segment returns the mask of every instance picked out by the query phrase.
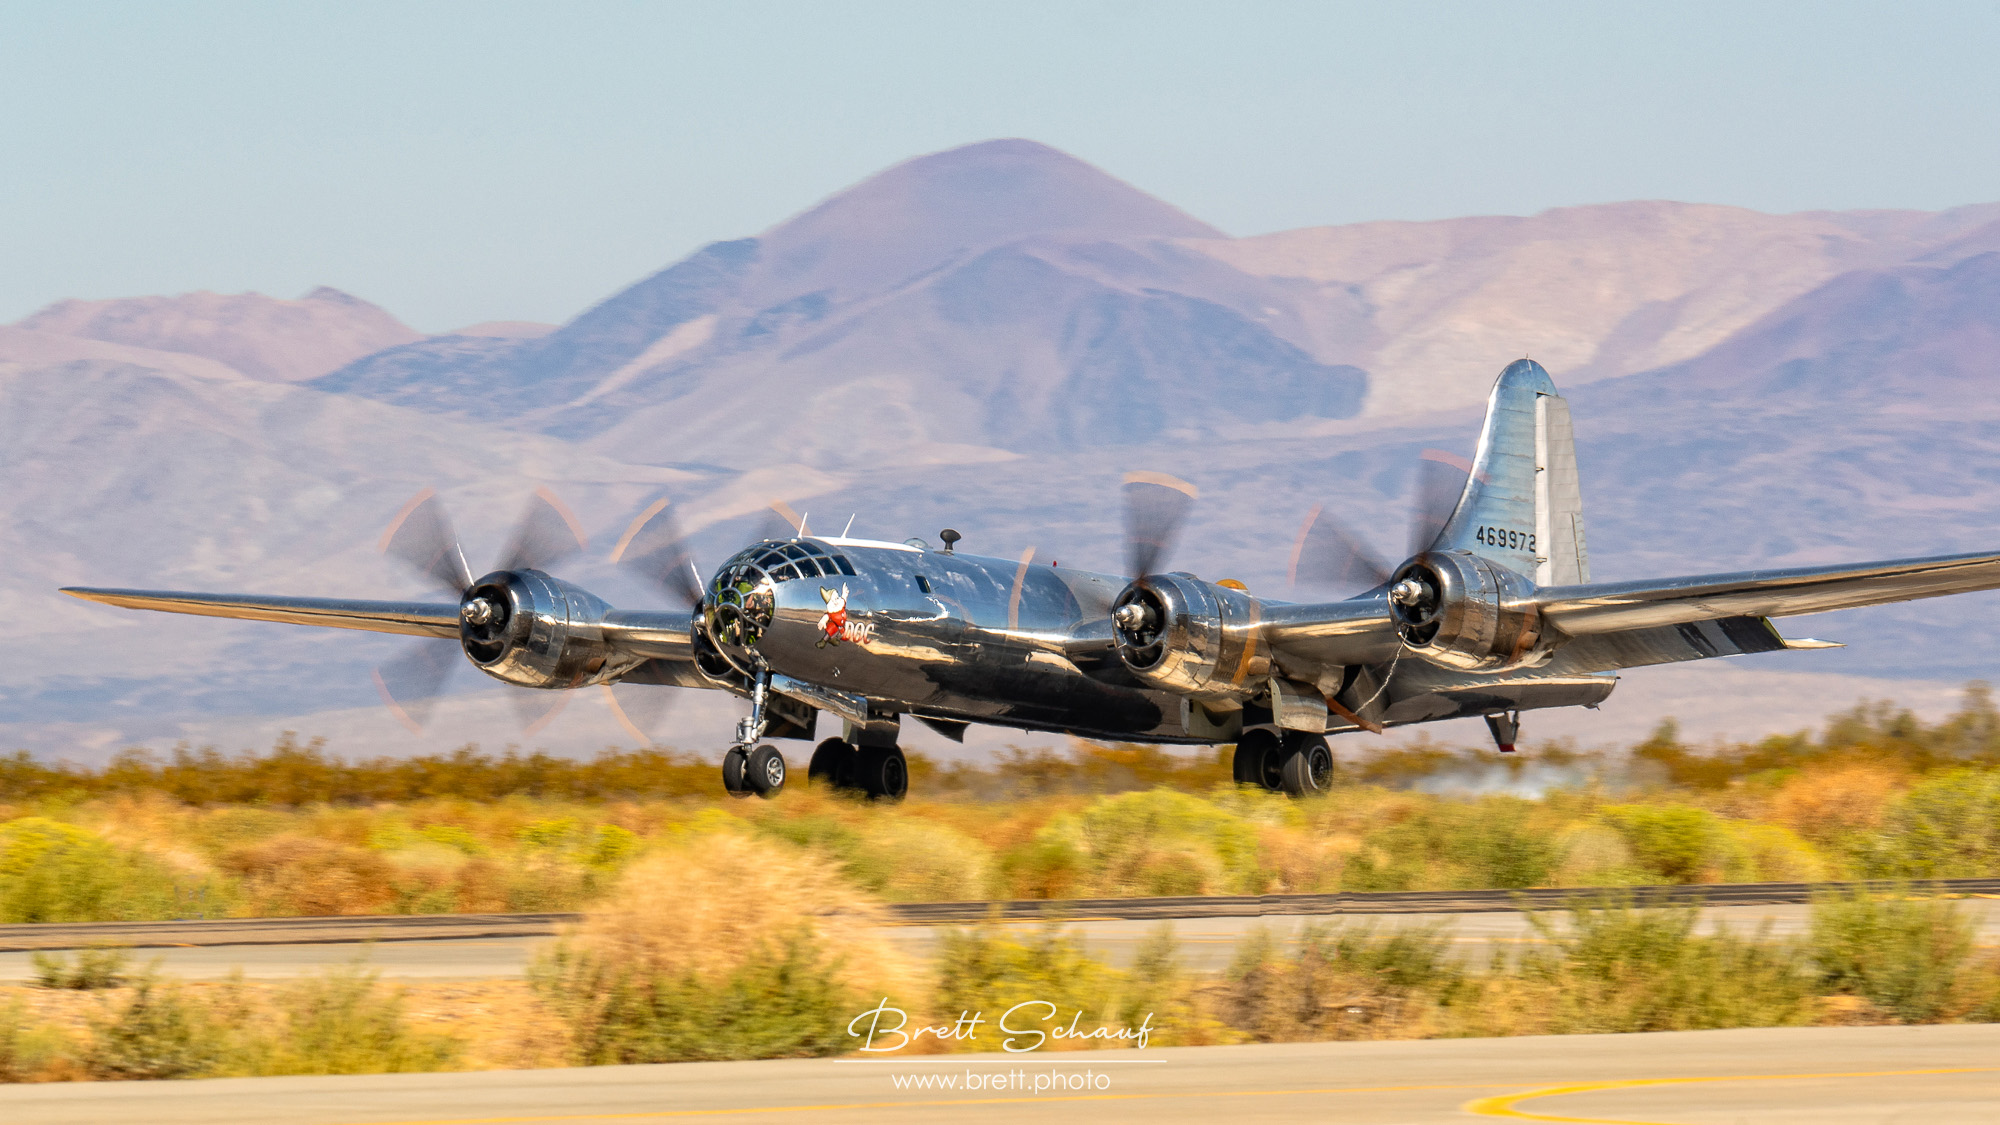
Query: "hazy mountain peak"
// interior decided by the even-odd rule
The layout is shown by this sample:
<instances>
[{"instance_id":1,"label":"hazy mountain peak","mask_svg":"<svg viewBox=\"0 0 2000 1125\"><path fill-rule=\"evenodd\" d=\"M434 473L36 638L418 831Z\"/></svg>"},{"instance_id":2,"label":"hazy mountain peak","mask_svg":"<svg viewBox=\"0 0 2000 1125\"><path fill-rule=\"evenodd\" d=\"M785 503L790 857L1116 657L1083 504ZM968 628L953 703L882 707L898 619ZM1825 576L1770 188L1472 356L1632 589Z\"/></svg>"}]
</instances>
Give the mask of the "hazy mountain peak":
<instances>
[{"instance_id":1,"label":"hazy mountain peak","mask_svg":"<svg viewBox=\"0 0 2000 1125\"><path fill-rule=\"evenodd\" d=\"M774 301L822 290L865 291L899 283L989 247L1030 238L1058 235L1107 239L1221 237L1221 232L1085 162L1046 145L1022 139L1003 139L974 144L907 160L833 196L812 209L770 230L761 239L766 259L757 287L761 295Z\"/></svg>"},{"instance_id":2,"label":"hazy mountain peak","mask_svg":"<svg viewBox=\"0 0 2000 1125\"><path fill-rule=\"evenodd\" d=\"M315 288L303 296L300 300L329 302L348 306L380 310L372 304L345 292L331 287L322 285Z\"/></svg>"},{"instance_id":3,"label":"hazy mountain peak","mask_svg":"<svg viewBox=\"0 0 2000 1125\"><path fill-rule=\"evenodd\" d=\"M282 382L303 381L334 370L362 356L419 339L420 335L378 306L334 289L320 286L299 300L284 300L257 293L224 294L202 291L172 296L60 301L20 321L20 327L49 333L210 358L254 378Z\"/></svg>"}]
</instances>

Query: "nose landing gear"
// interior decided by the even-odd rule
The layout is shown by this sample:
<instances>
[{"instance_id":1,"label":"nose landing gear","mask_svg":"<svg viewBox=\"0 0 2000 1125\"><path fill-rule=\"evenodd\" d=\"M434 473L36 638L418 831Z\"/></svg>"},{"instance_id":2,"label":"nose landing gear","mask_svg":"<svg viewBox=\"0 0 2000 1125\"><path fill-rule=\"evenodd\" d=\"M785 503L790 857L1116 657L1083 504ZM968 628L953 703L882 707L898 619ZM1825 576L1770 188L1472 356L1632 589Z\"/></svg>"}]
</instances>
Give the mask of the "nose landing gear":
<instances>
[{"instance_id":1,"label":"nose landing gear","mask_svg":"<svg viewBox=\"0 0 2000 1125\"><path fill-rule=\"evenodd\" d=\"M781 753L770 744L756 745L768 727L769 673L760 671L753 685L751 714L738 721L735 740L723 756L722 777L725 790L733 797L746 798L753 795L767 799L774 797L783 789L787 775L787 766Z\"/></svg>"}]
</instances>

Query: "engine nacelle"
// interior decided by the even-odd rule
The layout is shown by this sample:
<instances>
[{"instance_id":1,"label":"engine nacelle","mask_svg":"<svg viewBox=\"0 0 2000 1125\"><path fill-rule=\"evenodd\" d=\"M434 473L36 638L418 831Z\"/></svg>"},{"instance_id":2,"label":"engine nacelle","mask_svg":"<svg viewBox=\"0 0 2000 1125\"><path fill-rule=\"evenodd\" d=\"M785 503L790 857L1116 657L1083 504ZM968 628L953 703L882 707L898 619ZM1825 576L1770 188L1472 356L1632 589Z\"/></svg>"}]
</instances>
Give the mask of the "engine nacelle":
<instances>
[{"instance_id":1,"label":"engine nacelle","mask_svg":"<svg viewBox=\"0 0 2000 1125\"><path fill-rule=\"evenodd\" d=\"M1252 629L1260 617L1260 604L1246 593L1179 574L1150 576L1125 588L1113 607L1114 637L1118 652L1129 671L1150 686L1198 697L1244 697L1257 691L1270 666L1266 652L1249 644Z\"/></svg>"},{"instance_id":2,"label":"engine nacelle","mask_svg":"<svg viewBox=\"0 0 2000 1125\"><path fill-rule=\"evenodd\" d=\"M1391 609L1402 637L1415 653L1437 664L1468 671L1492 671L1544 663L1552 652L1533 597L1535 585L1526 577L1469 551L1430 551L1405 562L1390 581Z\"/></svg>"},{"instance_id":3,"label":"engine nacelle","mask_svg":"<svg viewBox=\"0 0 2000 1125\"><path fill-rule=\"evenodd\" d=\"M635 659L618 659L605 639L601 627L611 606L591 593L534 569L495 572L477 580L461 600L460 633L464 651L483 671L506 682L533 688L568 688L608 681L629 670Z\"/></svg>"}]
</instances>

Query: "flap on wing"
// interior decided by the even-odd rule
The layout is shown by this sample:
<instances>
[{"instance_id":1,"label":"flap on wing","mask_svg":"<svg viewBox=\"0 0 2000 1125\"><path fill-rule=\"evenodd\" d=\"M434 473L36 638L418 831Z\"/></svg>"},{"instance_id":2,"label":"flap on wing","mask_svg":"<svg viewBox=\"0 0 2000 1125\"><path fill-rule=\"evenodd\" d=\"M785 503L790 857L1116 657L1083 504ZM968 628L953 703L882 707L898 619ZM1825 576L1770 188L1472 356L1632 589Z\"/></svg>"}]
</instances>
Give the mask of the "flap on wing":
<instances>
[{"instance_id":1,"label":"flap on wing","mask_svg":"<svg viewBox=\"0 0 2000 1125\"><path fill-rule=\"evenodd\" d=\"M1552 671L1567 674L1586 673L1718 657L1777 651L1792 647L1767 618L1743 616L1584 636L1562 646L1549 666Z\"/></svg>"},{"instance_id":2,"label":"flap on wing","mask_svg":"<svg viewBox=\"0 0 2000 1125\"><path fill-rule=\"evenodd\" d=\"M1572 636L1614 633L1725 618L1782 616L1821 612L1988 589L2000 588L2000 554L1980 553L1890 561L1860 565L1783 569L1623 583L1552 587L1539 593L1544 618Z\"/></svg>"},{"instance_id":3,"label":"flap on wing","mask_svg":"<svg viewBox=\"0 0 2000 1125\"><path fill-rule=\"evenodd\" d=\"M459 636L458 605L440 604L112 589L64 588L61 592L80 598L117 606L207 616L266 621L454 639Z\"/></svg>"}]
</instances>

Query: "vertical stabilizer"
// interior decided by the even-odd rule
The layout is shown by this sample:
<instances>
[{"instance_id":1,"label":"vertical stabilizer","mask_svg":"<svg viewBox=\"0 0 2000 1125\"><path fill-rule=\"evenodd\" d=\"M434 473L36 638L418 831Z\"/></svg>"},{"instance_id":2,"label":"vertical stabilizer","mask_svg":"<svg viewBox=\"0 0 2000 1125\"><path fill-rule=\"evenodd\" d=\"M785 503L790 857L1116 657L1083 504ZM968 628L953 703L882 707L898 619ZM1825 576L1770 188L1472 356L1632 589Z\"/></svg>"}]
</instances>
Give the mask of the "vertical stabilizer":
<instances>
[{"instance_id":1,"label":"vertical stabilizer","mask_svg":"<svg viewBox=\"0 0 2000 1125\"><path fill-rule=\"evenodd\" d=\"M1545 370L1530 359L1511 363L1495 382L1470 476L1457 506L1434 545L1434 549L1463 549L1533 578L1538 585L1575 585L1589 581L1573 433L1568 408Z\"/></svg>"}]
</instances>

